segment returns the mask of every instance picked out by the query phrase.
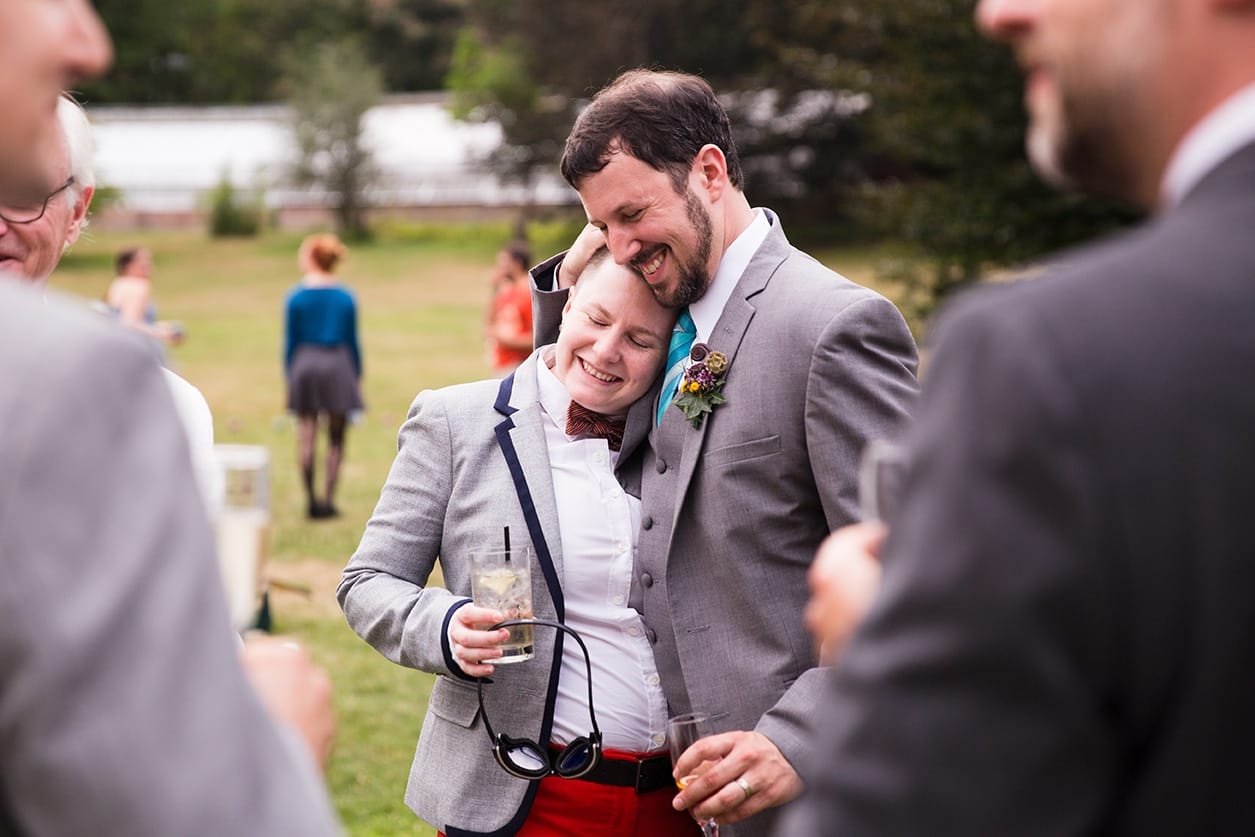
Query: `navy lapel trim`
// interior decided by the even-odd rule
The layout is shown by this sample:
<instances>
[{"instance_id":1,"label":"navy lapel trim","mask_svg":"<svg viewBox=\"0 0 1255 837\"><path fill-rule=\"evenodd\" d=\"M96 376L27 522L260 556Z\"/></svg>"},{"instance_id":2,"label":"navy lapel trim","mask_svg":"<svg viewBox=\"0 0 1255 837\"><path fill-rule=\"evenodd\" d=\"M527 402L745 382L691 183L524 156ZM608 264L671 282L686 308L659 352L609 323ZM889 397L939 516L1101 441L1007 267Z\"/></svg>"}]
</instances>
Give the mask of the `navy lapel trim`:
<instances>
[{"instance_id":1,"label":"navy lapel trim","mask_svg":"<svg viewBox=\"0 0 1255 837\"><path fill-rule=\"evenodd\" d=\"M513 374L502 381L494 408L507 417L493 429L509 470L520 503L533 545L537 553L537 559L543 573L553 601L558 621L564 621L564 603L561 587L532 496L510 433L516 427L511 415L518 410L509 404L514 380Z\"/></svg>"},{"instance_id":2,"label":"navy lapel trim","mask_svg":"<svg viewBox=\"0 0 1255 837\"><path fill-rule=\"evenodd\" d=\"M493 429L507 464L537 556L537 560L545 577L559 622L564 622L564 602L552 559L510 432L516 427L511 416L518 410L509 403L515 378L513 373L502 381L493 409L507 417ZM500 828L489 832L470 831L447 824L443 830L448 837L502 837L516 833L526 819L538 789L539 781L529 783L520 807L511 820ZM559 631L555 640L545 707L539 739L542 744L550 740L562 658L564 633Z\"/></svg>"},{"instance_id":3,"label":"navy lapel trim","mask_svg":"<svg viewBox=\"0 0 1255 837\"><path fill-rule=\"evenodd\" d=\"M513 372L502 380L494 406L496 411L506 416L511 415L518 410L509 404L514 383L515 373Z\"/></svg>"}]
</instances>

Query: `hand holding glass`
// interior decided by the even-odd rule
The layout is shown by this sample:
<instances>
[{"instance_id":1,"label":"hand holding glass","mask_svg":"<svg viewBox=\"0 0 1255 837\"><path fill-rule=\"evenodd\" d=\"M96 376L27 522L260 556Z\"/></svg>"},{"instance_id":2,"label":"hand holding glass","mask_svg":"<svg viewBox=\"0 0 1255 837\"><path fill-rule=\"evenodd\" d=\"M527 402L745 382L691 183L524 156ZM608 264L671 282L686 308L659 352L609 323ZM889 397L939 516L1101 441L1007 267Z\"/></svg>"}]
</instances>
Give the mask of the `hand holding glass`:
<instances>
[{"instance_id":1,"label":"hand holding glass","mask_svg":"<svg viewBox=\"0 0 1255 837\"><path fill-rule=\"evenodd\" d=\"M683 753L703 735L701 730L709 721L709 717L702 713L690 713L671 718L668 722L668 736L671 758L673 765L677 763ZM718 837L718 825L714 818L698 819L704 837ZM712 762L703 762L696 772L677 779L677 786L682 790L710 766Z\"/></svg>"},{"instance_id":2,"label":"hand holding glass","mask_svg":"<svg viewBox=\"0 0 1255 837\"><path fill-rule=\"evenodd\" d=\"M500 612L503 620L531 619L533 615L532 591L530 574L531 550L524 547L511 550L483 550L470 553L472 598L475 605ZM502 656L489 661L495 665L525 661L533 657L533 627L528 624L508 627L510 637L500 645Z\"/></svg>"}]
</instances>

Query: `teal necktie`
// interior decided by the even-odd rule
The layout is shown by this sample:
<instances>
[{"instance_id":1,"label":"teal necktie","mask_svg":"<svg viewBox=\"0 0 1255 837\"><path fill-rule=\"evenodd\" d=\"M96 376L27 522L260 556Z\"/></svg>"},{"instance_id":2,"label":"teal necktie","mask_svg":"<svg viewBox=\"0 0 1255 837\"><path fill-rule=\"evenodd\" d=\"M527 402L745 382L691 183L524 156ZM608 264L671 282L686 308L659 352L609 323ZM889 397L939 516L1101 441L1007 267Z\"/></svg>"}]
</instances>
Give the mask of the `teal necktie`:
<instances>
[{"instance_id":1,"label":"teal necktie","mask_svg":"<svg viewBox=\"0 0 1255 837\"><path fill-rule=\"evenodd\" d=\"M660 393L655 425L660 424L666 409L673 402L677 388L685 370L685 363L696 337L696 327L686 306L681 312L673 331L668 350L666 373Z\"/></svg>"}]
</instances>

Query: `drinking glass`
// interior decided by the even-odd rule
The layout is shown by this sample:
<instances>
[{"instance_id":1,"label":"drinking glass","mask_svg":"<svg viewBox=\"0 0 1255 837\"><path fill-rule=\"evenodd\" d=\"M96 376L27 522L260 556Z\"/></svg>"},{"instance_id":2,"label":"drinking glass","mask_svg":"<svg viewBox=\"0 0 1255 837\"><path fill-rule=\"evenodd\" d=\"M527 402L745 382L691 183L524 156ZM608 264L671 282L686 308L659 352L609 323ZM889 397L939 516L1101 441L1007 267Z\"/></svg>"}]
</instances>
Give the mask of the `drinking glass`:
<instances>
[{"instance_id":1,"label":"drinking glass","mask_svg":"<svg viewBox=\"0 0 1255 837\"><path fill-rule=\"evenodd\" d=\"M703 735L700 729L708 723L710 717L703 713L689 713L668 719L668 735L671 758L673 765L677 762L682 754ZM705 837L719 837L718 825L714 818L702 819L696 819ZM687 775L676 780L677 786L681 789L711 766L714 762L703 762L694 773Z\"/></svg>"},{"instance_id":2,"label":"drinking glass","mask_svg":"<svg viewBox=\"0 0 1255 837\"><path fill-rule=\"evenodd\" d=\"M859 500L861 516L864 521L878 520L883 522L890 519L899 500L906 463L906 453L901 445L885 440L877 439L869 442L864 449L859 467Z\"/></svg>"},{"instance_id":3,"label":"drinking glass","mask_svg":"<svg viewBox=\"0 0 1255 837\"><path fill-rule=\"evenodd\" d=\"M475 605L499 611L503 616L503 620L533 619L532 589L530 576L531 548L524 547L511 550L478 550L470 553L472 598ZM526 661L533 656L533 637L534 629L532 625L517 625L508 627L509 637L500 647L503 656L489 661L494 665Z\"/></svg>"}]
</instances>

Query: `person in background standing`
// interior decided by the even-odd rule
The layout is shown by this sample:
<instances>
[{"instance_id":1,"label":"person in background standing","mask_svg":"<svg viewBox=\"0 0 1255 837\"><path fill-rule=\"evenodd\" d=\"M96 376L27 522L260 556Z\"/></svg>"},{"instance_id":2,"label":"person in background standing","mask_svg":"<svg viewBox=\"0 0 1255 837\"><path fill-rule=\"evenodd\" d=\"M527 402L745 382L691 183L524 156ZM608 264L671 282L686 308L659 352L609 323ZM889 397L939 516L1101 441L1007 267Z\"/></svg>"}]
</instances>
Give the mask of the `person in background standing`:
<instances>
[{"instance_id":1,"label":"person in background standing","mask_svg":"<svg viewBox=\"0 0 1255 837\"><path fill-rule=\"evenodd\" d=\"M132 247L121 250L115 257L116 275L107 290L105 303L118 317L123 324L154 339L160 346L173 346L181 344L186 336L182 325L172 321L159 321L152 293L152 275L153 259L151 251L143 247Z\"/></svg>"},{"instance_id":2,"label":"person in background standing","mask_svg":"<svg viewBox=\"0 0 1255 837\"><path fill-rule=\"evenodd\" d=\"M300 246L297 260L304 277L289 293L285 305L285 338L284 359L288 390L287 408L296 414L298 423L297 458L307 498L307 515L312 519L336 517L339 513L333 502L343 457L349 413L364 409L360 388L362 365L357 329L357 309L353 293L333 275L348 250L335 234L309 235ZM325 464L325 491L322 501L315 494L315 458L319 418L325 416L328 440Z\"/></svg>"},{"instance_id":3,"label":"person in background standing","mask_svg":"<svg viewBox=\"0 0 1255 837\"><path fill-rule=\"evenodd\" d=\"M493 296L490 306L487 329L491 366L498 377L503 377L511 372L531 354L533 342L532 313L529 273L531 252L525 241L515 241L498 252L493 277Z\"/></svg>"}]
</instances>

